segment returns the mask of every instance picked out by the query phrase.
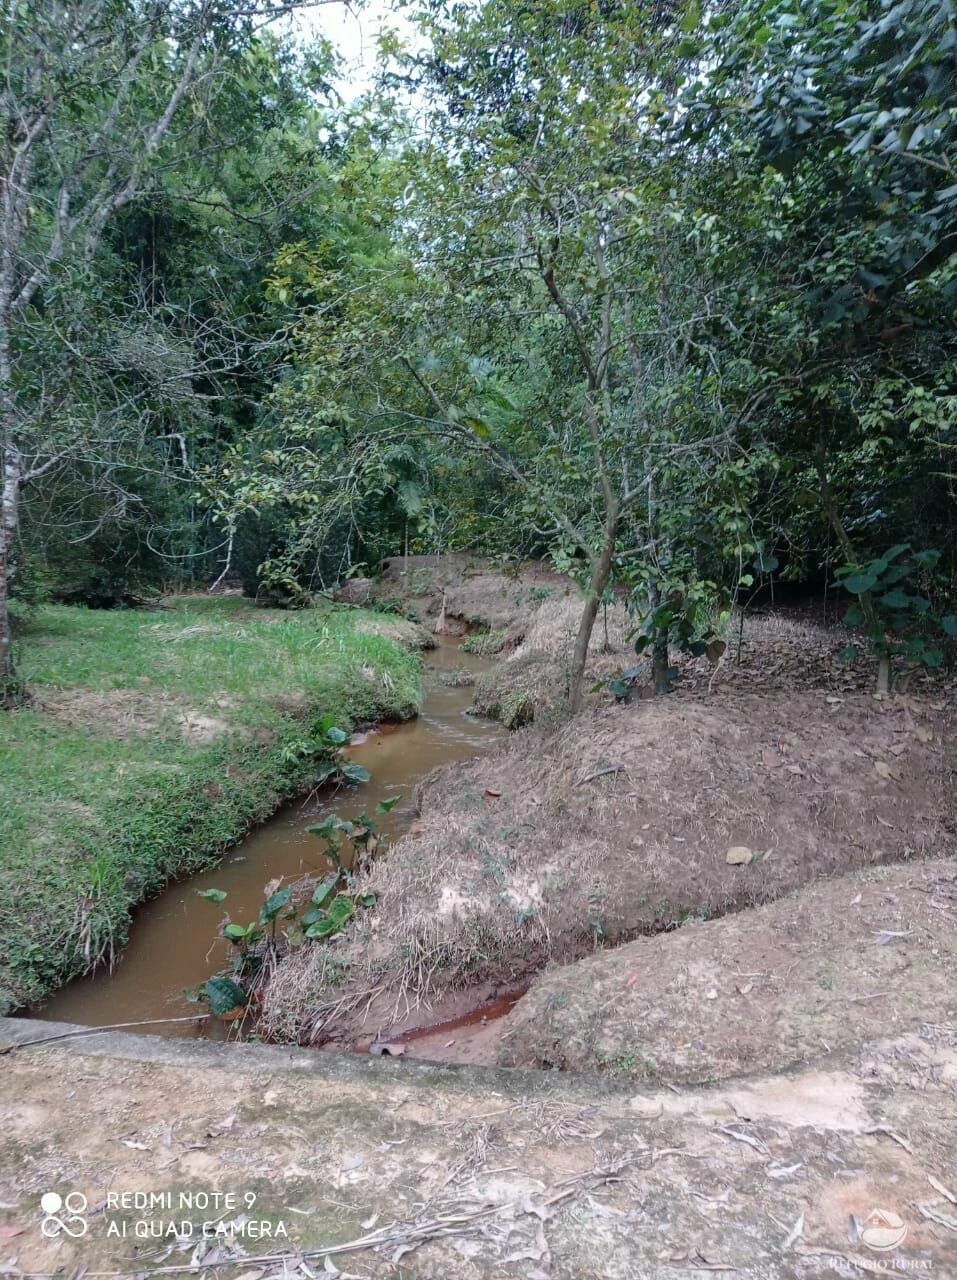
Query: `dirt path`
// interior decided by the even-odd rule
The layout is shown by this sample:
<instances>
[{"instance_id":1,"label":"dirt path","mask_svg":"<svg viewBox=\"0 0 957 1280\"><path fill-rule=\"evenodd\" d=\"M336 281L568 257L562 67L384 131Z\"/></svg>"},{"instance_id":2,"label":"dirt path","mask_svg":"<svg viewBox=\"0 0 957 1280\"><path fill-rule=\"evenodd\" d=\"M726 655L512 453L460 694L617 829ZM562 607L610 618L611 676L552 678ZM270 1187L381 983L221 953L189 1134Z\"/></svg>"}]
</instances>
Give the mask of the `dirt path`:
<instances>
[{"instance_id":1,"label":"dirt path","mask_svg":"<svg viewBox=\"0 0 957 1280\"><path fill-rule=\"evenodd\" d=\"M0 1224L5 1274L64 1275L77 1268L110 1275L202 1274L223 1279L329 1275L473 1280L491 1276L546 1280L613 1280L722 1274L807 1280L875 1272L882 1261L942 1278L957 1275L957 1227L953 1093L957 1080L957 1034L937 1025L903 1039L876 1041L848 1060L826 1059L795 1075L743 1078L718 1088L636 1092L589 1079L434 1067L426 1064L253 1046L174 1045L151 1038L100 1035L83 1043L15 1052L4 1060ZM43 1238L39 1197L50 1192L86 1196L88 1231L80 1238ZM875 1210L903 1226L904 1238L890 1254L873 1250ZM210 1209L181 1208L183 1195L236 1196ZM123 1207L124 1192L169 1196L148 1208ZM36 1024L5 1023L6 1038L36 1034ZM154 1237L173 1220L180 1236Z\"/></svg>"}]
</instances>

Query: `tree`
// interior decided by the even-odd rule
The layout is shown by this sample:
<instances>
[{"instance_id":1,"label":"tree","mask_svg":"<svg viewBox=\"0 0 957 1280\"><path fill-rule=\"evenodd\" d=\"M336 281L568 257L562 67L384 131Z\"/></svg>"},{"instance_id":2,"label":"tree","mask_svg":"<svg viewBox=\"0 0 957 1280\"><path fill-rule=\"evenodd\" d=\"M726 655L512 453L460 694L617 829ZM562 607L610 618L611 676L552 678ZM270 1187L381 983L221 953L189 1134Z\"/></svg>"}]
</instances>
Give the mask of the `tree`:
<instances>
[{"instance_id":1,"label":"tree","mask_svg":"<svg viewBox=\"0 0 957 1280\"><path fill-rule=\"evenodd\" d=\"M391 231L376 253L333 264L301 245L281 265L278 287L292 289L296 271L306 303L299 333L302 372L285 391L274 447L264 447L246 502L296 500L307 544L315 545L345 512L368 507L393 467L397 445L413 439L473 459L509 493L512 524L531 528L559 563L582 574L585 598L569 674L569 706L580 706L586 654L600 601L625 560L657 566L640 577L645 606L679 589L676 528L728 503L712 503L733 454L741 461L740 418L724 404L725 376L713 344L722 322L721 244L713 214L699 204L705 183L671 146L663 111L666 83L678 59L673 34L650 7L630 3L601 16L573 5L532 4L517 15L509 5L490 3L477 10L436 11L426 22L432 50L419 70L419 88L432 104L427 151L408 149L402 161L401 204L379 222ZM666 638L656 646L657 663L667 669Z\"/></svg>"},{"instance_id":2,"label":"tree","mask_svg":"<svg viewBox=\"0 0 957 1280\"><path fill-rule=\"evenodd\" d=\"M879 7L866 2L796 6L786 0L753 0L713 17L696 34L702 71L683 89L682 135L695 147L735 149L745 170L765 166L777 175L787 217L772 224L774 270L752 280L753 295L771 321L753 356L776 389L765 401L765 427L782 460L783 502L778 535L791 544L793 572L814 571L831 541L846 564L864 561L903 541L944 547L951 581L957 581L954 558L955 492L940 459L953 440L955 346L952 318L957 291L957 180L953 159L957 128L957 81L953 75L957 33L953 6L914 0Z\"/></svg>"},{"instance_id":3,"label":"tree","mask_svg":"<svg viewBox=\"0 0 957 1280\"><path fill-rule=\"evenodd\" d=\"M8 6L0 33L5 74L2 93L6 129L0 148L0 447L3 480L0 528L0 689L7 693L15 684L7 602L14 573L22 491L71 460L97 477L116 476L115 405L130 405L130 372L169 395L178 386L196 397L196 383L215 369L223 353L207 347L188 370L182 366L186 350L159 322L148 329L138 316L122 328L126 354L112 370L101 360L99 386L86 385L86 396L76 396L70 379L49 375L50 369L84 375L90 315L103 305L97 270L109 230L164 176L183 169L210 144L209 121L216 119L215 107L260 26L290 9L291 5L214 3L204 0L68 0L39 6Z\"/></svg>"}]
</instances>

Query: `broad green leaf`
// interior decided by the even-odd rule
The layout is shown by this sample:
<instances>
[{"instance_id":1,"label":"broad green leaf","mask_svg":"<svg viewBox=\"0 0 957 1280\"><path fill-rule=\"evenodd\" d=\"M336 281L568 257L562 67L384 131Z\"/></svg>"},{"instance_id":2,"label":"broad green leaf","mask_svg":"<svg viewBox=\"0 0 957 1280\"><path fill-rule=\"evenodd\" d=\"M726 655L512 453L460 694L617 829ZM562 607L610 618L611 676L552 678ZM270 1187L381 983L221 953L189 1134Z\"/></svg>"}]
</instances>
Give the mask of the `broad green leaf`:
<instances>
[{"instance_id":1,"label":"broad green leaf","mask_svg":"<svg viewBox=\"0 0 957 1280\"><path fill-rule=\"evenodd\" d=\"M878 578L874 575L869 573L856 573L846 578L842 584L850 593L860 595L870 592L876 584Z\"/></svg>"},{"instance_id":2,"label":"broad green leaf","mask_svg":"<svg viewBox=\"0 0 957 1280\"><path fill-rule=\"evenodd\" d=\"M205 993L212 1013L219 1017L225 1017L238 1010L245 1009L247 1002L247 996L243 989L234 981L225 977L215 977L207 980L205 984Z\"/></svg>"},{"instance_id":3,"label":"broad green leaf","mask_svg":"<svg viewBox=\"0 0 957 1280\"><path fill-rule=\"evenodd\" d=\"M316 885L311 897L312 904L316 907L325 907L334 895L340 878L334 874L326 877Z\"/></svg>"},{"instance_id":4,"label":"broad green leaf","mask_svg":"<svg viewBox=\"0 0 957 1280\"><path fill-rule=\"evenodd\" d=\"M265 924L273 921L290 899L292 895L291 887L275 891L265 900L260 910L260 918Z\"/></svg>"},{"instance_id":5,"label":"broad green leaf","mask_svg":"<svg viewBox=\"0 0 957 1280\"><path fill-rule=\"evenodd\" d=\"M905 592L898 588L886 593L879 598L881 604L891 608L902 609L906 608L910 605L912 598Z\"/></svg>"}]
</instances>

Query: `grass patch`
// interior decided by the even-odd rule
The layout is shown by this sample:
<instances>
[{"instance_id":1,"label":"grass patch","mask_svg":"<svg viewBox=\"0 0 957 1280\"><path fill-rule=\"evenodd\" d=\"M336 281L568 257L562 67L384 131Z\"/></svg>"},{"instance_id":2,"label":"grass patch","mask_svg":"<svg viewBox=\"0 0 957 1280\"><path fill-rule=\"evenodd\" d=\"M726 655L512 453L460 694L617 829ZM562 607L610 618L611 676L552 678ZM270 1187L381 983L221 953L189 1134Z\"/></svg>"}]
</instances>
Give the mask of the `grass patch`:
<instances>
[{"instance_id":1,"label":"grass patch","mask_svg":"<svg viewBox=\"0 0 957 1280\"><path fill-rule=\"evenodd\" d=\"M463 652L480 656L492 656L500 652L505 643L507 634L504 629L494 629L483 631L477 631L470 634L462 641L459 647Z\"/></svg>"},{"instance_id":2,"label":"grass patch","mask_svg":"<svg viewBox=\"0 0 957 1280\"><path fill-rule=\"evenodd\" d=\"M0 1012L37 1000L66 979L88 968L125 942L132 907L174 878L210 865L249 828L308 783L308 765L282 760L283 746L302 738L302 720L330 711L345 728L364 721L407 718L418 709L420 660L390 638L363 630L364 612L330 607L292 613L259 609L238 598L177 597L155 611L95 611L63 606L43 607L20 620L17 632L19 670L32 695L32 703L0 717Z\"/></svg>"}]
</instances>

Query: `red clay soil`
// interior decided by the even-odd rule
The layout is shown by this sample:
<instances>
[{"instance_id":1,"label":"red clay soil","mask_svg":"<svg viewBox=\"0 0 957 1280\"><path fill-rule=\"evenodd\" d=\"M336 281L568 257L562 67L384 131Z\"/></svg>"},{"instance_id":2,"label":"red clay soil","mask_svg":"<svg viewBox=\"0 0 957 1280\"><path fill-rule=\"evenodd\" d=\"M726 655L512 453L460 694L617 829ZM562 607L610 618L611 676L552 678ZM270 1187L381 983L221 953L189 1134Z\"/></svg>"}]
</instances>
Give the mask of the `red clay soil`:
<instances>
[{"instance_id":1,"label":"red clay soil","mask_svg":"<svg viewBox=\"0 0 957 1280\"><path fill-rule=\"evenodd\" d=\"M394 557L384 561L380 575L375 579L359 579L344 583L337 593L337 599L356 604L395 602L428 625L434 625L441 611L444 599L446 623L457 621L463 633L470 626L499 630L516 629L511 641L517 644L526 623L543 599L551 595L579 594L571 578L556 572L543 562L529 561L517 564L506 572L469 553L454 553L450 555ZM453 633L453 626L447 625L446 630Z\"/></svg>"}]
</instances>

